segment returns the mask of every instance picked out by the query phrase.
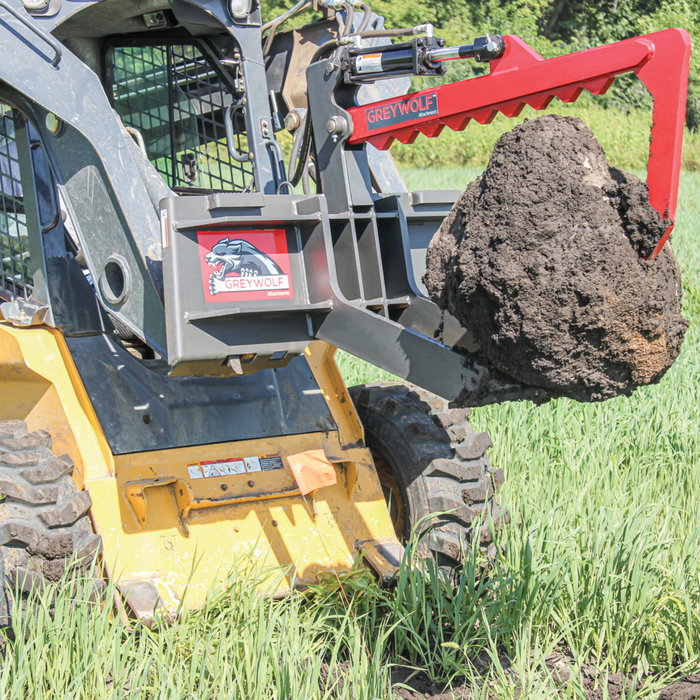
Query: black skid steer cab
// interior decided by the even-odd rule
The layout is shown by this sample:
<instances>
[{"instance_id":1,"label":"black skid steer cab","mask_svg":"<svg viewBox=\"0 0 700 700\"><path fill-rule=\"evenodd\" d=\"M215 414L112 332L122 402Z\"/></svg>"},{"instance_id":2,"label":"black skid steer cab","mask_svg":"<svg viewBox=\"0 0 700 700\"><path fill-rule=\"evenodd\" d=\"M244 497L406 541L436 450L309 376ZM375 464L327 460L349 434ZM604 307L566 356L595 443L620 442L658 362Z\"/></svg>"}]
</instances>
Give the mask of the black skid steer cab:
<instances>
[{"instance_id":1,"label":"black skid steer cab","mask_svg":"<svg viewBox=\"0 0 700 700\"><path fill-rule=\"evenodd\" d=\"M468 406L539 397L539 390L504 378L476 361L478 346L469 332L429 300L423 281L426 246L461 192L408 191L387 149L390 144L490 120L497 111L514 116L526 102L540 109L555 95L603 92L618 73L636 72L653 93L656 72L641 73L674 43L688 54L687 34L673 29L596 50L597 61L572 60L586 52L544 61L518 37L491 35L449 48L429 24L390 30L364 1L301 0L279 17L263 18L256 0L0 0L0 494L0 624L8 623L16 595L60 578L70 557L99 558L103 575L117 574L125 605L136 617L176 609L187 586L189 606L202 604L211 585L248 552L271 565L290 566L296 584L312 583L321 572L348 570L361 556L383 581L395 575L407 539L420 528L420 553L454 567L473 542L487 550L505 516L493 498L504 474L488 461L489 436L471 429ZM333 359L338 347L402 379L347 388ZM673 120L683 105L675 104L671 116L655 112L655 128L670 135L656 165L657 181L673 170L682 134ZM487 63L485 75L455 84L440 79L452 59ZM415 74L434 87L408 94ZM673 211L677 178L668 191Z\"/></svg>"}]
</instances>

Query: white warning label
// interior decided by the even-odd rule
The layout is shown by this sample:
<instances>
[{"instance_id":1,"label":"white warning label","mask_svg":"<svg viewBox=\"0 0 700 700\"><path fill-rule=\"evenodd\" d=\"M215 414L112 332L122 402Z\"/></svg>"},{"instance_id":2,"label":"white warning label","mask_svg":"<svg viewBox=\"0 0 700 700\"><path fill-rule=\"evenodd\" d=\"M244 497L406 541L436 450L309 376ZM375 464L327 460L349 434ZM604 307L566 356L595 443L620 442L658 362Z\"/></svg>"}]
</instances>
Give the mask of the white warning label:
<instances>
[{"instance_id":1,"label":"white warning label","mask_svg":"<svg viewBox=\"0 0 700 700\"><path fill-rule=\"evenodd\" d=\"M249 457L245 458L245 464L248 472L254 472L261 471L260 459L256 456L257 457Z\"/></svg>"},{"instance_id":2,"label":"white warning label","mask_svg":"<svg viewBox=\"0 0 700 700\"><path fill-rule=\"evenodd\" d=\"M251 456L249 457L205 461L186 465L190 479L212 478L274 470L284 468L281 456Z\"/></svg>"},{"instance_id":3,"label":"white warning label","mask_svg":"<svg viewBox=\"0 0 700 700\"><path fill-rule=\"evenodd\" d=\"M357 73L376 73L382 71L382 53L377 53L375 54L370 54L358 56L355 64Z\"/></svg>"}]
</instances>

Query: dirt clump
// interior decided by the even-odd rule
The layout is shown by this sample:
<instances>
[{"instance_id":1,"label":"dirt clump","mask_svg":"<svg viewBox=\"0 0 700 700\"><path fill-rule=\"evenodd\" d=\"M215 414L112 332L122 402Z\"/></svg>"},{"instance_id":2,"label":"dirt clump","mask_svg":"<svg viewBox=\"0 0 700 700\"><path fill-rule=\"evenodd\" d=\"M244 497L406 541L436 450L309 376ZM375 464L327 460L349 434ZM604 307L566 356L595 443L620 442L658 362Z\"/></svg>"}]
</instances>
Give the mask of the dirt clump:
<instances>
[{"instance_id":1,"label":"dirt clump","mask_svg":"<svg viewBox=\"0 0 700 700\"><path fill-rule=\"evenodd\" d=\"M428 249L425 283L432 299L475 335L481 357L499 371L524 384L583 401L596 401L631 392L638 386L657 382L677 357L688 324L681 315L681 276L669 241L654 261L649 258L669 224L650 206L646 185L638 177L610 167L603 150L588 127L578 118L547 115L521 124L499 138L484 175L469 185L435 235Z\"/></svg>"}]
</instances>

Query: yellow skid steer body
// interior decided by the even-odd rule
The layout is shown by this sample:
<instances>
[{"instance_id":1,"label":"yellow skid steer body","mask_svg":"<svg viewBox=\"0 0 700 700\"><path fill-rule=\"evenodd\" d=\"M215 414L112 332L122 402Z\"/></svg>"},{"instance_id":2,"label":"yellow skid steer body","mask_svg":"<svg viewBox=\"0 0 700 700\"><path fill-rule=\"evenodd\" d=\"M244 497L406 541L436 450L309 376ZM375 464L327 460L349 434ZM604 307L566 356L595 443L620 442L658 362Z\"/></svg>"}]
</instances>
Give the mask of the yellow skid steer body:
<instances>
[{"instance_id":1,"label":"yellow skid steer body","mask_svg":"<svg viewBox=\"0 0 700 700\"><path fill-rule=\"evenodd\" d=\"M346 571L363 555L382 579L388 579L395 572L401 552L369 450L364 445L362 427L333 358L336 349L316 340L304 352L338 430L121 455L112 454L61 333L46 327L17 328L0 320L0 377L6 398L0 406L0 420L25 419L30 430L45 429L51 433L56 454L66 453L76 462L74 477L79 486L89 492L93 502L91 513L95 532L102 536L105 573L116 576L130 608L139 616L151 616L156 609L177 610L186 589L188 607L202 606L210 589L230 574L236 563L251 553L260 564L287 567L286 587L275 592L286 593L290 584L304 586L316 581L319 574ZM323 450L336 473L336 483L302 496L286 457L312 450ZM215 466L256 457L278 467L251 473L223 474Z\"/></svg>"}]
</instances>

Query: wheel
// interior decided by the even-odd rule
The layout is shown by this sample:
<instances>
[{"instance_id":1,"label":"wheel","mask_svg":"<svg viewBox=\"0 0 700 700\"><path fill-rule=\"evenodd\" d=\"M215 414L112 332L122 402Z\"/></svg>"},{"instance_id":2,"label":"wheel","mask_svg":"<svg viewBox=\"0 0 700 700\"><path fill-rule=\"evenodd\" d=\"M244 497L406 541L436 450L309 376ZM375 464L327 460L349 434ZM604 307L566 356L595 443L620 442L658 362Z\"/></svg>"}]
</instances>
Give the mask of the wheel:
<instances>
[{"instance_id":1,"label":"wheel","mask_svg":"<svg viewBox=\"0 0 700 700\"><path fill-rule=\"evenodd\" d=\"M11 603L13 593L18 590L26 597L33 589L41 591L46 583L59 581L72 557L82 560L84 566L101 550L101 538L93 532L88 512L92 504L89 492L79 490L72 476L74 465L69 456L56 457L51 450L51 436L44 430L28 433L24 421L0 421L0 625L8 625L12 616Z\"/></svg>"},{"instance_id":2,"label":"wheel","mask_svg":"<svg viewBox=\"0 0 700 700\"><path fill-rule=\"evenodd\" d=\"M397 537L406 543L420 521L433 512L445 514L424 521L421 530L429 533L421 539L419 549L424 554L433 552L442 566L451 567L460 563L463 553L472 540L475 523L481 522L479 538L481 548L488 553L493 546L487 513L488 509L496 529L507 521L508 515L495 501L495 493L504 480L502 468L493 470L486 451L492 444L488 434L475 432L467 419L472 409L450 408L447 401L410 384L401 382L381 382L352 387L349 391L365 431L365 440L372 453Z\"/></svg>"}]
</instances>

